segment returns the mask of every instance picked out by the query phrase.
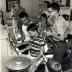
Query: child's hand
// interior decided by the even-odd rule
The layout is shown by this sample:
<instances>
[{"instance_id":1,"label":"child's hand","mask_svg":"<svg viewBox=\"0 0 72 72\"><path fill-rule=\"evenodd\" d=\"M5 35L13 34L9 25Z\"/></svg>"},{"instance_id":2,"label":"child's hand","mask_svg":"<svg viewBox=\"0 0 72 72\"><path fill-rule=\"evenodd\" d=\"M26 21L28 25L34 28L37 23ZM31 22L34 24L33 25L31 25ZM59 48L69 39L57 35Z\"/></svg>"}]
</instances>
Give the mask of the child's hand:
<instances>
[{"instance_id":1,"label":"child's hand","mask_svg":"<svg viewBox=\"0 0 72 72\"><path fill-rule=\"evenodd\" d=\"M36 65L32 65L32 72L35 72L36 68L37 69Z\"/></svg>"},{"instance_id":2,"label":"child's hand","mask_svg":"<svg viewBox=\"0 0 72 72\"><path fill-rule=\"evenodd\" d=\"M47 32L47 36L52 36L52 32L48 31L50 32Z\"/></svg>"}]
</instances>

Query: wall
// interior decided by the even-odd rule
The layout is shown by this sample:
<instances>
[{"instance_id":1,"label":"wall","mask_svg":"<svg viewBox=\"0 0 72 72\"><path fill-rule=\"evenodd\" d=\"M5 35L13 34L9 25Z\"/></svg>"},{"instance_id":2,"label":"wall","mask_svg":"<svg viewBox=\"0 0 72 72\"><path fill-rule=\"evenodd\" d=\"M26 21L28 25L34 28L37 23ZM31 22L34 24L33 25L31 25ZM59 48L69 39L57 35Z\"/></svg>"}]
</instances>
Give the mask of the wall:
<instances>
[{"instance_id":1,"label":"wall","mask_svg":"<svg viewBox=\"0 0 72 72\"><path fill-rule=\"evenodd\" d=\"M37 16L38 16L38 11L39 11L38 7L39 1L37 0L20 0L21 2L21 6L25 8L30 17Z\"/></svg>"},{"instance_id":2,"label":"wall","mask_svg":"<svg viewBox=\"0 0 72 72\"><path fill-rule=\"evenodd\" d=\"M20 0L21 2L21 6L25 8L30 17L35 17L33 16L37 17L39 14L39 6L38 8L39 4L39 0ZM61 15L62 14L66 13L64 14L70 14L70 8L66 8L62 7L60 11ZM63 3L67 0L62 0L62 4ZM44 1L48 1L52 2L52 0L46 0ZM41 1L42 1L43 0L41 0Z\"/></svg>"},{"instance_id":3,"label":"wall","mask_svg":"<svg viewBox=\"0 0 72 72\"><path fill-rule=\"evenodd\" d=\"M60 12L60 14L66 14L70 15L70 7L61 7Z\"/></svg>"},{"instance_id":4,"label":"wall","mask_svg":"<svg viewBox=\"0 0 72 72\"><path fill-rule=\"evenodd\" d=\"M3 9L1 10L6 11L6 0L0 0L0 9Z\"/></svg>"},{"instance_id":5,"label":"wall","mask_svg":"<svg viewBox=\"0 0 72 72\"><path fill-rule=\"evenodd\" d=\"M25 7L26 12L31 16L31 0L20 0L21 5L24 9Z\"/></svg>"},{"instance_id":6,"label":"wall","mask_svg":"<svg viewBox=\"0 0 72 72\"><path fill-rule=\"evenodd\" d=\"M26 9L27 12L30 16L38 16L39 8L38 8L39 0L20 0L21 1L21 6L23 6ZM6 0L0 0L0 9L2 9L3 11L6 11ZM69 11L68 11L69 9L67 9L65 8L65 11L64 8L61 8L62 10L61 10L61 13L64 13L65 12L65 13L69 13ZM71 4L70 4L72 9L72 0L71 0L71 2L70 2ZM52 0L47 0L52 2ZM65 0L62 0L62 1L65 1ZM64 10L64 11L63 10Z\"/></svg>"}]
</instances>

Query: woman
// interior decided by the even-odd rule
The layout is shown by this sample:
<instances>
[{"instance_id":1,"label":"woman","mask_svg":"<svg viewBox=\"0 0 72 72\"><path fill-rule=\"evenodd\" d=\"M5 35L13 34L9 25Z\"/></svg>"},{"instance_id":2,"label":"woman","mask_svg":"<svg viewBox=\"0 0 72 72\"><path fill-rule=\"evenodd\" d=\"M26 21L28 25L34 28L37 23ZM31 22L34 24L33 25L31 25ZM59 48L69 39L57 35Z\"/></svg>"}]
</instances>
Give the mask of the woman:
<instances>
[{"instance_id":1,"label":"woman","mask_svg":"<svg viewBox=\"0 0 72 72\"><path fill-rule=\"evenodd\" d=\"M9 41L8 32L6 28L6 25L2 24L5 22L3 22L2 13L0 11L0 45L1 55L0 53L1 57L1 72L8 72L7 68L6 70L5 62L11 57L12 57L12 51L11 53L12 49L14 51L11 47L11 45Z\"/></svg>"}]
</instances>

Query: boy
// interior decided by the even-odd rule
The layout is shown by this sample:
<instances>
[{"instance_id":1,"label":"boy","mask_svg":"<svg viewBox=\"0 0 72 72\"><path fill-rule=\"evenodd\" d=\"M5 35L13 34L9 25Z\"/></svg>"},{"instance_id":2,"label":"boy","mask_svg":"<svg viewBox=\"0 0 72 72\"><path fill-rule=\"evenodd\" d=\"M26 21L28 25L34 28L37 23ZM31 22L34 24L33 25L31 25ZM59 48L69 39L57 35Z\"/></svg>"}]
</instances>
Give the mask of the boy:
<instances>
[{"instance_id":1,"label":"boy","mask_svg":"<svg viewBox=\"0 0 72 72\"><path fill-rule=\"evenodd\" d=\"M47 36L52 36L52 38L54 42L53 44L54 46L53 45L54 51L54 56L52 61L50 61L51 67L54 71L55 72L59 72L59 71L61 67L62 66L58 66L60 67L58 71L57 68L54 66L57 65L53 62L57 62L58 65L58 63L61 64L62 58L66 50L66 43L64 39L66 38L67 34L67 28L65 19L59 14L60 8L59 4L55 3L54 3L50 4L50 5L48 9L49 16L48 21L50 25L51 23L51 27L50 31L45 32L47 33Z\"/></svg>"},{"instance_id":2,"label":"boy","mask_svg":"<svg viewBox=\"0 0 72 72\"><path fill-rule=\"evenodd\" d=\"M22 35L23 33L25 36L25 40L23 41L29 41L30 39L29 33L27 32L28 20L28 14L26 12L22 12L19 14L20 22L18 24L18 28Z\"/></svg>"},{"instance_id":3,"label":"boy","mask_svg":"<svg viewBox=\"0 0 72 72\"><path fill-rule=\"evenodd\" d=\"M43 58L42 58L42 54L40 53L43 52L44 53L45 40L41 38L38 36L38 27L36 26L36 24L32 23L27 27L27 30L29 32L30 36L31 36L30 45L28 47L23 50L21 50L20 52L24 51L23 52L27 50L30 50L29 53L26 57L30 58L32 60L33 63L32 63L32 66L33 68L37 68L40 64L42 62ZM40 51L42 51L40 52ZM34 70L36 70L34 69Z\"/></svg>"},{"instance_id":4,"label":"boy","mask_svg":"<svg viewBox=\"0 0 72 72\"><path fill-rule=\"evenodd\" d=\"M49 30L49 26L47 22L47 17L45 13L43 13L42 15L41 13L40 22L38 23L38 27L39 25L38 31L41 37L45 38L46 37L44 31L45 30Z\"/></svg>"}]
</instances>

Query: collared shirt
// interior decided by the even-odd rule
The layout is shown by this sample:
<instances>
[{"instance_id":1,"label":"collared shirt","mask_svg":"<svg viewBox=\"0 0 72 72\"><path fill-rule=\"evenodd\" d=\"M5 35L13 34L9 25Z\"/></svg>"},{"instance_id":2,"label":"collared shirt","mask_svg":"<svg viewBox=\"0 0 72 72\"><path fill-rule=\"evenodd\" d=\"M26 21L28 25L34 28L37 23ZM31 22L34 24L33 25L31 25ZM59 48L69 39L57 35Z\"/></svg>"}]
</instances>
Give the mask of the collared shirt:
<instances>
[{"instance_id":1,"label":"collared shirt","mask_svg":"<svg viewBox=\"0 0 72 72\"><path fill-rule=\"evenodd\" d=\"M58 35L64 34L66 39L67 35L67 25L65 20L61 15L59 16L58 17L54 19L54 23L52 29L51 27L52 33L53 33L57 35L60 34ZM55 38L55 37L53 39L56 41L60 41Z\"/></svg>"}]
</instances>

